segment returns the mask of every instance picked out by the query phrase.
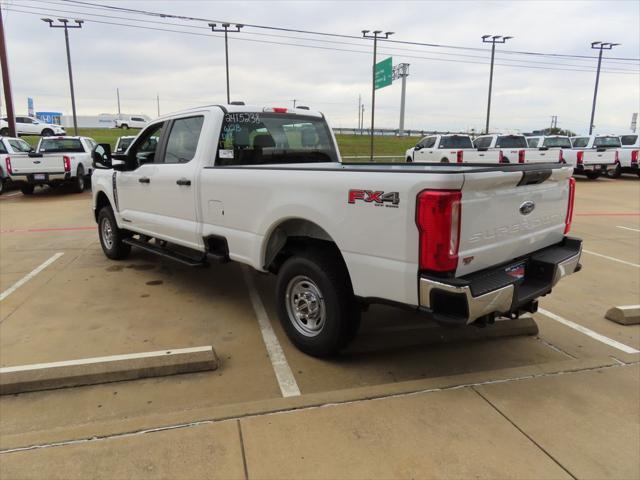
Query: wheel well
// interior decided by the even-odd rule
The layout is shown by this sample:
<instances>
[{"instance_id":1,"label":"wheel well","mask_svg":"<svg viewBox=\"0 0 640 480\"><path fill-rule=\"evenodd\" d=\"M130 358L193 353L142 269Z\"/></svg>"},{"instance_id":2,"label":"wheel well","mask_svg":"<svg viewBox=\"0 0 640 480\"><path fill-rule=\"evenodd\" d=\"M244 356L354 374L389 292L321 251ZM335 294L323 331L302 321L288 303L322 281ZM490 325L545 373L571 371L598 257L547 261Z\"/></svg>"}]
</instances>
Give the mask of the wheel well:
<instances>
[{"instance_id":1,"label":"wheel well","mask_svg":"<svg viewBox=\"0 0 640 480\"><path fill-rule=\"evenodd\" d=\"M96 199L96 204L94 214L94 216L97 223L98 214L102 208L106 206L110 206L110 202L107 196L104 192L99 192Z\"/></svg>"},{"instance_id":2,"label":"wheel well","mask_svg":"<svg viewBox=\"0 0 640 480\"><path fill-rule=\"evenodd\" d=\"M302 219L290 219L283 222L273 229L266 244L264 259L264 268L272 273L277 273L281 265L290 257L296 253L311 248L322 248L334 250L340 259L344 262L340 251L335 242L327 232L316 224L310 221Z\"/></svg>"}]
</instances>

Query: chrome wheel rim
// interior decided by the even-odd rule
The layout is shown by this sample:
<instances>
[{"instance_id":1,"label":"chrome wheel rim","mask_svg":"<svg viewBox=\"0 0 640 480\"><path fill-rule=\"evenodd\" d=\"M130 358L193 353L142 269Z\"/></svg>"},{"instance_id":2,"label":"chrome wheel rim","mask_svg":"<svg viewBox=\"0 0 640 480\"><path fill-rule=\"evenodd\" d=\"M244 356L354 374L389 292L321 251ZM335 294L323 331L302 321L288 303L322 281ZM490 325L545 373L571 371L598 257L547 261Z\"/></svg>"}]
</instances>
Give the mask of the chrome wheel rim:
<instances>
[{"instance_id":1,"label":"chrome wheel rim","mask_svg":"<svg viewBox=\"0 0 640 480\"><path fill-rule=\"evenodd\" d=\"M289 281L286 290L286 296L285 300L288 315L291 322L298 332L307 337L313 337L318 335L324 328L326 321L326 308L324 299L320 290L316 284L308 277L304 276L296 276Z\"/></svg>"},{"instance_id":2,"label":"chrome wheel rim","mask_svg":"<svg viewBox=\"0 0 640 480\"><path fill-rule=\"evenodd\" d=\"M101 222L101 235L104 246L109 250L113 247L114 241L114 237L113 239L114 233L109 218L103 218Z\"/></svg>"}]
</instances>

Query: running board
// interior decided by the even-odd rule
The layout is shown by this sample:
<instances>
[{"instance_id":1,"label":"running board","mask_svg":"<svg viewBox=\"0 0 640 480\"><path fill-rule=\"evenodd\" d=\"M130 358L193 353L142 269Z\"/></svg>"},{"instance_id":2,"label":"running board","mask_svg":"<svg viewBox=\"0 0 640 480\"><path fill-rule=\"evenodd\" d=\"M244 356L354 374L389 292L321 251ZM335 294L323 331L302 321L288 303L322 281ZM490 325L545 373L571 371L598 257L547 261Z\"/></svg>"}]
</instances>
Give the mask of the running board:
<instances>
[{"instance_id":1,"label":"running board","mask_svg":"<svg viewBox=\"0 0 640 480\"><path fill-rule=\"evenodd\" d=\"M179 253L173 252L165 248L132 238L126 238L122 240L124 243L158 255L178 262L191 267L208 266L207 262L203 259L198 260Z\"/></svg>"}]
</instances>

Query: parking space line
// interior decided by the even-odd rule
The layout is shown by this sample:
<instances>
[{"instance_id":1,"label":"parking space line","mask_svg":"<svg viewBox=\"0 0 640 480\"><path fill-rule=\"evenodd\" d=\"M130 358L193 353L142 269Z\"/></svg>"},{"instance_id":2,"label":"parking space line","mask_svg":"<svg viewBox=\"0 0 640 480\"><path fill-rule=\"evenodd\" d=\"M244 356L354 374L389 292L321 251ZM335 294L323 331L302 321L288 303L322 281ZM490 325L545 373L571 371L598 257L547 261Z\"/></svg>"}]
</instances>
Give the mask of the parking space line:
<instances>
[{"instance_id":1,"label":"parking space line","mask_svg":"<svg viewBox=\"0 0 640 480\"><path fill-rule=\"evenodd\" d=\"M632 231L636 232L640 232L640 229L637 229L624 226L616 226L616 228L618 228Z\"/></svg>"},{"instance_id":2,"label":"parking space line","mask_svg":"<svg viewBox=\"0 0 640 480\"><path fill-rule=\"evenodd\" d=\"M0 234L13 233L41 233L45 232L68 231L86 231L90 230L92 231L97 229L97 226L90 226L86 227L50 227L38 228L16 229L12 229L0 230Z\"/></svg>"},{"instance_id":3,"label":"parking space line","mask_svg":"<svg viewBox=\"0 0 640 480\"><path fill-rule=\"evenodd\" d=\"M640 265L635 263L629 262L619 259L587 250L583 249L582 252L585 253L600 257L613 261L637 268L640 268Z\"/></svg>"},{"instance_id":4,"label":"parking space line","mask_svg":"<svg viewBox=\"0 0 640 480\"><path fill-rule=\"evenodd\" d=\"M55 254L36 268L19 280L6 290L0 294L0 301L1 301L8 297L12 293L20 287L29 281L63 255L65 253L60 252Z\"/></svg>"},{"instance_id":5,"label":"parking space line","mask_svg":"<svg viewBox=\"0 0 640 480\"><path fill-rule=\"evenodd\" d=\"M263 303L256 288L254 281L247 267L242 266L243 273L249 292L250 299L259 324L263 340L283 397L299 396L301 394L293 373L287 361L283 350L278 340L272 327Z\"/></svg>"},{"instance_id":6,"label":"parking space line","mask_svg":"<svg viewBox=\"0 0 640 480\"><path fill-rule=\"evenodd\" d=\"M585 327L539 307L538 312L549 318L565 325L605 344L629 354L635 354L640 353L640 351L634 348L598 333Z\"/></svg>"}]
</instances>

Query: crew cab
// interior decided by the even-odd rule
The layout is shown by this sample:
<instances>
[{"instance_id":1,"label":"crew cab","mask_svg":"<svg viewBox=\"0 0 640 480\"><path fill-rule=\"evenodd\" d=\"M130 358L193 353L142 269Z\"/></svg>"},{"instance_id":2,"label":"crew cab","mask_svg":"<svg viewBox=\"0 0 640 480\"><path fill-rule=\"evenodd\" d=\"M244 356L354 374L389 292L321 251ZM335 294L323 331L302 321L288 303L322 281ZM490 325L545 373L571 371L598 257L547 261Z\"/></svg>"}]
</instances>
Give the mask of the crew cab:
<instances>
[{"instance_id":1,"label":"crew cab","mask_svg":"<svg viewBox=\"0 0 640 480\"><path fill-rule=\"evenodd\" d=\"M600 175L615 170L617 164L618 156L617 149L621 147L620 138L614 135L588 135L570 137L572 149L565 149L563 153L565 162L574 167L574 174L586 175L589 179L593 180L597 179Z\"/></svg>"},{"instance_id":2,"label":"crew cab","mask_svg":"<svg viewBox=\"0 0 640 480\"><path fill-rule=\"evenodd\" d=\"M134 136L120 136L116 141L116 143L114 147L114 152L117 153L122 153L126 152L127 148L131 145L132 141L137 137Z\"/></svg>"},{"instance_id":3,"label":"crew cab","mask_svg":"<svg viewBox=\"0 0 640 480\"><path fill-rule=\"evenodd\" d=\"M424 137L413 147L407 150L405 154L407 162L442 163L499 163L500 157L499 152L477 151L474 147L471 139L469 135L457 134L445 134L441 135L433 135Z\"/></svg>"},{"instance_id":4,"label":"crew cab","mask_svg":"<svg viewBox=\"0 0 640 480\"><path fill-rule=\"evenodd\" d=\"M7 167L11 167L11 159L14 158L27 156L33 149L30 144L23 140L24 139L9 137L0 137L0 195L4 191L5 185L11 182Z\"/></svg>"},{"instance_id":5,"label":"crew cab","mask_svg":"<svg viewBox=\"0 0 640 480\"><path fill-rule=\"evenodd\" d=\"M41 136L64 135L66 134L64 127L56 124L50 124L28 116L19 116L15 118L17 135L34 135ZM9 136L9 131L8 118L6 117L0 119L0 136Z\"/></svg>"},{"instance_id":6,"label":"crew cab","mask_svg":"<svg viewBox=\"0 0 640 480\"><path fill-rule=\"evenodd\" d=\"M114 122L116 128L126 129L133 128L144 128L150 120L149 117L140 115L138 116L133 115L129 116L121 116L117 118Z\"/></svg>"},{"instance_id":7,"label":"crew cab","mask_svg":"<svg viewBox=\"0 0 640 480\"><path fill-rule=\"evenodd\" d=\"M63 137L49 137L41 138L35 151L21 157L11 157L7 164L7 172L12 182L19 184L23 195L29 195L33 194L35 187L44 185L55 186L65 183L71 183L78 194L84 191L87 180L92 172L92 149L97 145L95 141L88 137L78 137L67 136Z\"/></svg>"},{"instance_id":8,"label":"crew cab","mask_svg":"<svg viewBox=\"0 0 640 480\"><path fill-rule=\"evenodd\" d=\"M112 260L125 259L134 247L193 266L235 261L259 271L277 274L276 303L280 320L289 338L301 350L314 356L330 356L342 350L357 334L361 308L372 303L388 303L418 311L440 323L454 326L491 324L497 316L517 317L520 313L536 311L538 297L548 294L560 279L580 269L581 240L566 236L571 226L575 185L571 169L557 163L529 165L463 164L343 164L331 129L321 113L309 110L231 105L212 105L157 118L139 134L125 154L111 154L109 144L101 144L94 150L93 209L103 253Z\"/></svg>"},{"instance_id":9,"label":"crew cab","mask_svg":"<svg viewBox=\"0 0 640 480\"><path fill-rule=\"evenodd\" d=\"M620 135L621 147L617 149L618 159L615 169L608 172L612 178L617 178L623 173L634 173L640 176L639 162L640 150L640 136L637 134Z\"/></svg>"},{"instance_id":10,"label":"crew cab","mask_svg":"<svg viewBox=\"0 0 640 480\"><path fill-rule=\"evenodd\" d=\"M524 135L518 134L491 134L477 137L474 141L474 146L480 151L499 151L501 156L500 163L546 163L550 162L561 163L561 153L557 151L549 151L542 149L534 148L530 148Z\"/></svg>"}]
</instances>

